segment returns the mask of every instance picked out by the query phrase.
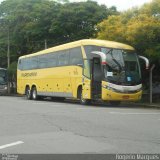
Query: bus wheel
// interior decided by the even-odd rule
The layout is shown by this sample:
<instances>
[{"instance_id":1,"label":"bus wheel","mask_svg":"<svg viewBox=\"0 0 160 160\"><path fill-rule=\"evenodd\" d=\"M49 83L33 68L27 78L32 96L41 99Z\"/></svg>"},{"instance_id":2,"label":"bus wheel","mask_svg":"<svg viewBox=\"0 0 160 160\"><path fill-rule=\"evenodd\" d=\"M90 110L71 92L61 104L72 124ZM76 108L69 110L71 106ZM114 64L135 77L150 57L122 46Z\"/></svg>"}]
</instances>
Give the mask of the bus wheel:
<instances>
[{"instance_id":1,"label":"bus wheel","mask_svg":"<svg viewBox=\"0 0 160 160\"><path fill-rule=\"evenodd\" d=\"M26 89L25 94L27 99L30 100L32 99L31 91L29 87L26 87Z\"/></svg>"},{"instance_id":2,"label":"bus wheel","mask_svg":"<svg viewBox=\"0 0 160 160\"><path fill-rule=\"evenodd\" d=\"M37 100L38 98L37 91L36 87L33 87L32 90L32 96L33 100Z\"/></svg>"},{"instance_id":3,"label":"bus wheel","mask_svg":"<svg viewBox=\"0 0 160 160\"><path fill-rule=\"evenodd\" d=\"M119 106L121 102L119 101L109 101L110 105L115 106Z\"/></svg>"},{"instance_id":4,"label":"bus wheel","mask_svg":"<svg viewBox=\"0 0 160 160\"><path fill-rule=\"evenodd\" d=\"M84 99L82 96L82 89L79 89L78 93L78 97L80 100L80 104L85 105L89 105L91 102L92 101L88 99Z\"/></svg>"}]
</instances>

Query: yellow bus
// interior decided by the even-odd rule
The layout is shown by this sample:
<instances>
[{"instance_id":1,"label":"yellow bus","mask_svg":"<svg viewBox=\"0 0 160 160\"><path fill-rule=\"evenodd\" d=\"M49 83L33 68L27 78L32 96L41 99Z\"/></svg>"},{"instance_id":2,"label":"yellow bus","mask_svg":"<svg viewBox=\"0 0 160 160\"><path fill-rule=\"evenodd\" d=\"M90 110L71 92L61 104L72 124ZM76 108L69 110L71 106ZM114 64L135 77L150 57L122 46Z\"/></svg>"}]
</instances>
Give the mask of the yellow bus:
<instances>
[{"instance_id":1,"label":"yellow bus","mask_svg":"<svg viewBox=\"0 0 160 160\"><path fill-rule=\"evenodd\" d=\"M60 97L61 99L68 98L79 99L81 104L87 104L92 101L98 100L107 101L114 104L118 104L122 101L137 101L141 99L142 91L141 74L139 62L139 57L145 60L146 64L146 67L148 67L149 63L147 58L137 55L133 47L121 43L109 41L92 39L86 39L77 41L54 47L31 54L19 57L17 71L17 92L20 94L25 94L27 98L35 100L42 97Z\"/></svg>"}]
</instances>

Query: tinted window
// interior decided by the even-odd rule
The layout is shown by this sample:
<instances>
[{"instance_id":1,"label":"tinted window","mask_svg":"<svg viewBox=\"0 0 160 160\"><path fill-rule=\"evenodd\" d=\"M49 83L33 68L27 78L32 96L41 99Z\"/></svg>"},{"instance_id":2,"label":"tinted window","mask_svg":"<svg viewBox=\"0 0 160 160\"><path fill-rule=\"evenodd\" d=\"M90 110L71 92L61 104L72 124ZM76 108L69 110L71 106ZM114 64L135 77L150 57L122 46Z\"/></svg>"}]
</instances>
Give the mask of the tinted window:
<instances>
[{"instance_id":1,"label":"tinted window","mask_svg":"<svg viewBox=\"0 0 160 160\"><path fill-rule=\"evenodd\" d=\"M37 56L25 58L19 60L18 67L19 69L24 70L43 68L48 68L52 67L61 66L72 65L83 64L83 61L81 49L80 47L79 47L68 50L65 50L57 52L45 54Z\"/></svg>"},{"instance_id":2,"label":"tinted window","mask_svg":"<svg viewBox=\"0 0 160 160\"><path fill-rule=\"evenodd\" d=\"M7 83L7 71L3 69L0 69L0 85L8 84Z\"/></svg>"},{"instance_id":3,"label":"tinted window","mask_svg":"<svg viewBox=\"0 0 160 160\"><path fill-rule=\"evenodd\" d=\"M57 56L54 52L54 54L50 53L48 54L40 55L38 59L40 59L37 61L39 61L39 65L37 66L40 68L48 68L57 66Z\"/></svg>"},{"instance_id":4,"label":"tinted window","mask_svg":"<svg viewBox=\"0 0 160 160\"><path fill-rule=\"evenodd\" d=\"M37 69L38 67L38 57L36 56L28 58L27 57L28 62L27 69Z\"/></svg>"},{"instance_id":5,"label":"tinted window","mask_svg":"<svg viewBox=\"0 0 160 160\"><path fill-rule=\"evenodd\" d=\"M29 66L28 62L28 58L24 58L26 59L21 59L22 66L22 70L27 70L28 68L28 64Z\"/></svg>"},{"instance_id":6,"label":"tinted window","mask_svg":"<svg viewBox=\"0 0 160 160\"><path fill-rule=\"evenodd\" d=\"M49 55L48 53L47 59L48 63L47 67L56 67L57 65L57 61L58 57L56 53L50 53Z\"/></svg>"},{"instance_id":7,"label":"tinted window","mask_svg":"<svg viewBox=\"0 0 160 160\"><path fill-rule=\"evenodd\" d=\"M67 50L65 50L58 53L58 65L60 66L64 66L69 64L69 51Z\"/></svg>"},{"instance_id":8,"label":"tinted window","mask_svg":"<svg viewBox=\"0 0 160 160\"><path fill-rule=\"evenodd\" d=\"M84 46L85 52L88 59L89 59L93 58L91 56L91 52L94 51L100 51L100 47L96 46L91 46L93 45L89 46Z\"/></svg>"},{"instance_id":9,"label":"tinted window","mask_svg":"<svg viewBox=\"0 0 160 160\"><path fill-rule=\"evenodd\" d=\"M22 66L21 59L19 59L17 68L21 70L22 70Z\"/></svg>"},{"instance_id":10,"label":"tinted window","mask_svg":"<svg viewBox=\"0 0 160 160\"><path fill-rule=\"evenodd\" d=\"M45 68L47 63L47 59L46 55L40 55L38 58L38 63L39 61L38 67L41 68Z\"/></svg>"},{"instance_id":11,"label":"tinted window","mask_svg":"<svg viewBox=\"0 0 160 160\"><path fill-rule=\"evenodd\" d=\"M76 48L70 49L70 65L84 64L83 63L83 61L81 49L82 48L78 47Z\"/></svg>"},{"instance_id":12,"label":"tinted window","mask_svg":"<svg viewBox=\"0 0 160 160\"><path fill-rule=\"evenodd\" d=\"M37 55L36 57L32 57L21 59L19 60L18 65L18 69L22 70L26 70L35 69L38 67L38 62Z\"/></svg>"},{"instance_id":13,"label":"tinted window","mask_svg":"<svg viewBox=\"0 0 160 160\"><path fill-rule=\"evenodd\" d=\"M84 68L83 72L84 76L88 77L86 78L91 78L90 69L90 65L91 65L89 60L85 59L84 62Z\"/></svg>"}]
</instances>

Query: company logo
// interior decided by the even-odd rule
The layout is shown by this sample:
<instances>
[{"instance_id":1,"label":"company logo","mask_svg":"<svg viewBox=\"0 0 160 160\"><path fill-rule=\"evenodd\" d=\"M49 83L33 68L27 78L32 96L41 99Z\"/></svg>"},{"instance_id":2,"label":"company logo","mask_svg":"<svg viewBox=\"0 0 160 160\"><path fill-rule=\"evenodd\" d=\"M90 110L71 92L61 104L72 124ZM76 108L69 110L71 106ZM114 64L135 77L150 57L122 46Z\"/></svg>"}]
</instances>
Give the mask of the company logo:
<instances>
[{"instance_id":1,"label":"company logo","mask_svg":"<svg viewBox=\"0 0 160 160\"><path fill-rule=\"evenodd\" d=\"M30 73L22 73L21 76L24 77L32 77L37 76L37 72L32 72Z\"/></svg>"}]
</instances>

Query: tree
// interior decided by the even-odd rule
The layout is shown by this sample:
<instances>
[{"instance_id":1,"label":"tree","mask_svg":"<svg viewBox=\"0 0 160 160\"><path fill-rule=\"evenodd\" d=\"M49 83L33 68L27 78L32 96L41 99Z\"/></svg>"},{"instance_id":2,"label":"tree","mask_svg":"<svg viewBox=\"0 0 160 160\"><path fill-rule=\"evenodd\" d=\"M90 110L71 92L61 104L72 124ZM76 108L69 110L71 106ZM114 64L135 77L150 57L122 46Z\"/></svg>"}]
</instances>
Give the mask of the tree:
<instances>
[{"instance_id":1,"label":"tree","mask_svg":"<svg viewBox=\"0 0 160 160\"><path fill-rule=\"evenodd\" d=\"M120 16L109 16L109 18L105 20L103 20L100 24L99 23L97 27L99 32L98 31L97 37L100 39L112 40L122 42L126 42L125 35L126 28L126 24L122 22L122 17Z\"/></svg>"},{"instance_id":2,"label":"tree","mask_svg":"<svg viewBox=\"0 0 160 160\"><path fill-rule=\"evenodd\" d=\"M95 2L91 1L84 2L72 3L68 2L68 0L56 0L58 1L48 0L4 0L0 5L0 53L6 57L6 50L8 43L7 36L9 32L10 49L11 53L11 62L16 61L19 56L22 55L32 53L44 49L46 39L48 47L80 39L87 38L93 38L97 31L95 25L110 15L114 14L118 14L115 7L108 8L103 5L99 5Z\"/></svg>"},{"instance_id":3,"label":"tree","mask_svg":"<svg viewBox=\"0 0 160 160\"><path fill-rule=\"evenodd\" d=\"M65 43L71 41L77 40L85 38L91 38L96 32L96 30L95 25L101 21L105 18L106 18L111 14L117 14L116 8L107 9L106 6L102 5L98 5L97 2L89 1L85 2L73 3L65 3L61 8L57 15L57 19L56 21L52 21L50 32L58 38L59 37L58 43Z\"/></svg>"},{"instance_id":4,"label":"tree","mask_svg":"<svg viewBox=\"0 0 160 160\"><path fill-rule=\"evenodd\" d=\"M160 0L154 0L152 3L146 4L141 8L140 9L136 8L126 11L122 13L118 16L110 16L110 17L99 24L98 23L98 27L99 33L98 31L97 37L101 39L105 39L122 42L127 43L135 47L138 52L148 57L152 60L157 60L157 58L160 58L159 47L160 49L160 17L159 19L160 11ZM150 11L149 13L146 11ZM158 11L159 8L159 13Z\"/></svg>"},{"instance_id":5,"label":"tree","mask_svg":"<svg viewBox=\"0 0 160 160\"><path fill-rule=\"evenodd\" d=\"M14 47L16 51L20 54L24 54L33 52L42 49L42 42L43 44L43 49L44 47L44 40L48 38L49 34L49 30L51 21L51 17L49 16L53 13L51 12L56 12L58 8L58 4L52 1L44 0L27 0L29 1L21 0L5 0L0 6L0 14L2 18L1 18L5 23L2 24L3 28L9 27L10 33L10 38L11 43ZM4 32L3 37L5 37L5 33Z\"/></svg>"},{"instance_id":6,"label":"tree","mask_svg":"<svg viewBox=\"0 0 160 160\"><path fill-rule=\"evenodd\" d=\"M149 16L152 16L160 18L160 0L152 0L152 2L151 3L147 3L141 7L140 12L139 10L140 14L145 14Z\"/></svg>"},{"instance_id":7,"label":"tree","mask_svg":"<svg viewBox=\"0 0 160 160\"><path fill-rule=\"evenodd\" d=\"M141 53L142 53L150 58L155 59L160 58L160 54L156 51L159 51L157 50L160 46L159 41L160 43L160 22L157 18L144 14L140 14L140 15L134 18L133 18L128 22L126 36L126 40L132 45Z\"/></svg>"}]
</instances>

